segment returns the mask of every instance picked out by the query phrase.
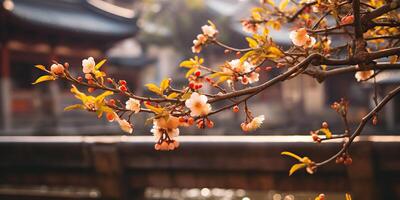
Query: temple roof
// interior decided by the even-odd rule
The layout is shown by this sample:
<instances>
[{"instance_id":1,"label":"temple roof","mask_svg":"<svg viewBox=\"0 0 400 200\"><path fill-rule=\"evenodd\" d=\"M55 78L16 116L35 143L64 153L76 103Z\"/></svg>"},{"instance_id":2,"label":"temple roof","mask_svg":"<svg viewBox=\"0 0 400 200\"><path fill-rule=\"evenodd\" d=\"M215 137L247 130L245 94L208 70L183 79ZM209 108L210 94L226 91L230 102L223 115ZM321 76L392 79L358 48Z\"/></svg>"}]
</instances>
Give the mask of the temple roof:
<instances>
[{"instance_id":1,"label":"temple roof","mask_svg":"<svg viewBox=\"0 0 400 200\"><path fill-rule=\"evenodd\" d=\"M90 35L96 37L105 37L113 39L120 39L132 36L139 30L136 24L137 19L135 15L134 11L123 8L98 0L52 0L48 1L38 0L11 0L14 4L11 10L1 9L1 12L6 12L6 21L10 21L18 27L34 29L42 31L47 31L57 33L65 33L76 36L83 35ZM2 2L7 0L0 0Z\"/></svg>"}]
</instances>

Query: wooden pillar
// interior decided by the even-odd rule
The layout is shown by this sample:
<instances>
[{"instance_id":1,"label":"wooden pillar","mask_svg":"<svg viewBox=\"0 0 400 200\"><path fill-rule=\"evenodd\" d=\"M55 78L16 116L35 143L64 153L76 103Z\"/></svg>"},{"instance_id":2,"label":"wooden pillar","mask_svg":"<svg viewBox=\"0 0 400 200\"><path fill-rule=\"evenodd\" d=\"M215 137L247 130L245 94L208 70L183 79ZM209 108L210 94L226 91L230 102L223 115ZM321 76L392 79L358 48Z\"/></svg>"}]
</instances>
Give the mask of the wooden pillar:
<instances>
[{"instance_id":1,"label":"wooden pillar","mask_svg":"<svg viewBox=\"0 0 400 200\"><path fill-rule=\"evenodd\" d=\"M374 158L372 150L372 146L371 142L360 142L352 146L351 155L353 159L353 164L348 167L348 173L350 181L351 187L351 193L355 200L373 200L380 199L378 195L378 189L377 180L375 176Z\"/></svg>"},{"instance_id":2,"label":"wooden pillar","mask_svg":"<svg viewBox=\"0 0 400 200\"><path fill-rule=\"evenodd\" d=\"M128 199L128 186L124 176L123 169L117 147L115 144L101 143L97 143L92 145L92 151L93 161L94 167L97 175L96 179L97 185L100 191L102 199L119 200L123 200Z\"/></svg>"},{"instance_id":3,"label":"wooden pillar","mask_svg":"<svg viewBox=\"0 0 400 200\"><path fill-rule=\"evenodd\" d=\"M59 118L61 114L61 96L60 87L57 81L51 81L42 85L44 85L41 92L45 95L41 95L40 98L41 103L40 116L41 116L36 128L35 129L34 134L37 135L47 134L54 135L57 131L59 122ZM54 47L52 47L48 56L47 65L49 68L53 64L53 60L57 60L57 58Z\"/></svg>"},{"instance_id":4,"label":"wooden pillar","mask_svg":"<svg viewBox=\"0 0 400 200\"><path fill-rule=\"evenodd\" d=\"M1 45L0 54L1 52L0 58L1 62L0 64L1 70L0 91L1 96L0 101L1 105L1 126L3 130L8 131L11 129L12 123L12 113L11 102L12 98L11 93L11 89L10 68L10 59L9 50L7 44L7 42L3 42Z\"/></svg>"}]
</instances>

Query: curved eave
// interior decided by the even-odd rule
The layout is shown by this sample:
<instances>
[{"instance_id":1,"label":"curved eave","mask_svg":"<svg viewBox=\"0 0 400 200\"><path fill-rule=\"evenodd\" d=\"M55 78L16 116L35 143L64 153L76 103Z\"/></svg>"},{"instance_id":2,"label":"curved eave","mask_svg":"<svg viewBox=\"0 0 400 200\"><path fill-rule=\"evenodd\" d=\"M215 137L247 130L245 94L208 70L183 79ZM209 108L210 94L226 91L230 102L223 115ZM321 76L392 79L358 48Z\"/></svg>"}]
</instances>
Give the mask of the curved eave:
<instances>
[{"instance_id":1,"label":"curved eave","mask_svg":"<svg viewBox=\"0 0 400 200\"><path fill-rule=\"evenodd\" d=\"M95 37L103 37L107 38L120 39L132 36L136 34L138 30L136 22L137 18L127 19L122 19L117 16L110 16L110 14L103 14L99 12L84 0L70 0L68 1L62 0L42 1L36 0L13 0L15 7L6 14L10 17L10 21L16 21L19 23L27 23L32 28L43 31L53 31L75 35L89 35ZM24 26L24 24L19 25Z\"/></svg>"}]
</instances>

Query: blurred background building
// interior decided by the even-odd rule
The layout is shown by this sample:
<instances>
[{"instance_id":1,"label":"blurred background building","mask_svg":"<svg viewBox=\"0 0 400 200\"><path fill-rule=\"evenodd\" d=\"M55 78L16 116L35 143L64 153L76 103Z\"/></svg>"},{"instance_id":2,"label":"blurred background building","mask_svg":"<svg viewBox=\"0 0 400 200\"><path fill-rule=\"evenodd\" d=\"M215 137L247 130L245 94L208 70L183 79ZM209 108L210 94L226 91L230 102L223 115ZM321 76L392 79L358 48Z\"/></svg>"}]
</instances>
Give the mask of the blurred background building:
<instances>
[{"instance_id":1,"label":"blurred background building","mask_svg":"<svg viewBox=\"0 0 400 200\"><path fill-rule=\"evenodd\" d=\"M188 84L183 77L185 71L177 66L181 61L192 56L190 49L193 39L200 31L200 26L210 19L217 24L220 31L220 39L226 43L239 48L245 48L247 44L239 21L247 16L251 7L259 1L243 0L183 0L179 1L157 0L57 0L50 1L38 0L2 0L0 18L1 66L1 134L22 135L121 134L117 127L88 113L77 111L63 112L62 109L76 101L69 92L69 84L57 82L35 86L30 85L40 72L32 66L36 64L49 65L53 60L70 63L73 72L80 73L82 59L92 56L98 61L104 58L108 59L105 69L110 76L128 81L130 87L138 94L149 94L142 86L149 82L159 82L165 77L173 77L176 88ZM330 78L321 84L308 77L302 76L272 87L253 99L251 105L255 115L265 114L266 118L265 125L255 134L307 134L310 128L317 129L322 121L326 120L334 127L341 129L341 120L328 106L342 97L349 99L351 107L350 120L352 124L356 124L372 105L371 99L372 89L371 84L357 84L352 74ZM186 134L241 134L239 125L243 119L233 112L225 111L216 117L216 127L209 131L190 129L182 131ZM369 126L366 131L370 133L393 133L399 128L398 103L397 98L380 117L380 124L375 127ZM201 55L210 66L216 66L236 56L223 54L223 48L209 47L204 50ZM278 44L284 47L291 45L288 36L289 28L284 26L280 31L272 31L271 36ZM143 122L146 116L139 116L136 120L136 134L149 134L150 127L143 127ZM379 89L383 91L398 80L382 77ZM278 74L279 69L272 72L261 74L261 80L266 80Z\"/></svg>"},{"instance_id":2,"label":"blurred background building","mask_svg":"<svg viewBox=\"0 0 400 200\"><path fill-rule=\"evenodd\" d=\"M311 144L309 136L279 136L284 135L308 134L311 129L319 129L321 121L327 121L335 131L343 131L341 120L329 105L345 96L350 102L350 122L353 127L373 105L372 99L373 87L368 83L358 84L351 73L331 78L320 84L310 77L301 76L274 86L255 97L250 104L254 115L264 114L266 118L264 125L252 136L210 137L181 137L182 146L174 152L161 152L153 150L154 138L136 135L150 135L150 126L144 127L145 115L139 115L134 120L136 129L133 137L119 136L123 134L117 126L86 112L78 111L62 112L63 108L78 101L69 92L70 85L59 81L32 86L32 82L42 73L32 66L36 64L50 65L54 60L61 63L69 62L73 74L81 73L81 60L93 56L97 62L104 58L108 60L103 69L112 77L127 80L130 88L140 95L152 95L143 87L147 82L159 83L164 77L171 77L175 87L180 88L188 83L184 78L185 70L178 67L181 61L193 56L190 49L193 40L208 19L212 20L220 31L219 39L232 46L246 49L247 43L239 21L249 15L249 11L259 0L0 0L0 199L82 199L123 200L127 199L202 200L252 200L256 199L279 200L310 200L323 191L331 199L344 199L344 193L350 191L358 199L373 200L379 192L381 199L395 199L400 196L399 171L399 136L363 136L351 152L354 162L353 166L329 165L310 177L304 172L299 172L288 178L287 172L294 160L281 158L280 151L302 152L316 160L322 160L336 152L341 144L336 142L328 143L321 151L320 145ZM229 110L212 117L216 124L214 129L199 130L195 128L181 129L181 135L244 135L239 127L244 117ZM400 97L395 97L380 114L378 126L367 125L365 132L369 134L395 134L400 128ZM224 49L210 46L201 53L209 66L216 66L237 56L224 54ZM400 81L398 73L387 71L377 76L379 96L383 96L386 92ZM290 45L288 27L283 26L280 31L271 31L272 38L285 49ZM275 69L270 72L261 72L261 83L281 73L280 69ZM90 137L85 135L107 135L107 137ZM334 38L334 42L341 42L344 38ZM30 137L48 135L57 137Z\"/></svg>"}]
</instances>

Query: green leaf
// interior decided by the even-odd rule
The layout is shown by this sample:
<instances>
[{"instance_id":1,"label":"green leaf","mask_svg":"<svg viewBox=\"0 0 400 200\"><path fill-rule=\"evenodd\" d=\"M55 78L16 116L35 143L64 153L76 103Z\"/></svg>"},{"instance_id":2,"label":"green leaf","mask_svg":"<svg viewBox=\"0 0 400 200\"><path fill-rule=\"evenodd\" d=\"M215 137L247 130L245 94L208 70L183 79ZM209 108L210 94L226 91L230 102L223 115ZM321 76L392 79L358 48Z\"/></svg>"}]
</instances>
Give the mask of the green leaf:
<instances>
[{"instance_id":1,"label":"green leaf","mask_svg":"<svg viewBox=\"0 0 400 200\"><path fill-rule=\"evenodd\" d=\"M33 83L31 84L36 84L46 81L52 81L56 79L54 76L50 75L45 75L40 77Z\"/></svg>"},{"instance_id":2,"label":"green leaf","mask_svg":"<svg viewBox=\"0 0 400 200\"><path fill-rule=\"evenodd\" d=\"M108 60L104 59L102 60L98 63L96 64L95 69L97 69L97 70L101 68L103 64Z\"/></svg>"},{"instance_id":3,"label":"green leaf","mask_svg":"<svg viewBox=\"0 0 400 200\"><path fill-rule=\"evenodd\" d=\"M307 166L306 164L302 163L297 163L299 164L295 164L290 168L289 172L289 176L290 176L295 172L298 170L303 168Z\"/></svg>"},{"instance_id":4,"label":"green leaf","mask_svg":"<svg viewBox=\"0 0 400 200\"><path fill-rule=\"evenodd\" d=\"M86 108L81 104L73 104L75 105L71 105L64 108L64 111L68 111L76 109L80 109L84 110Z\"/></svg>"}]
</instances>

